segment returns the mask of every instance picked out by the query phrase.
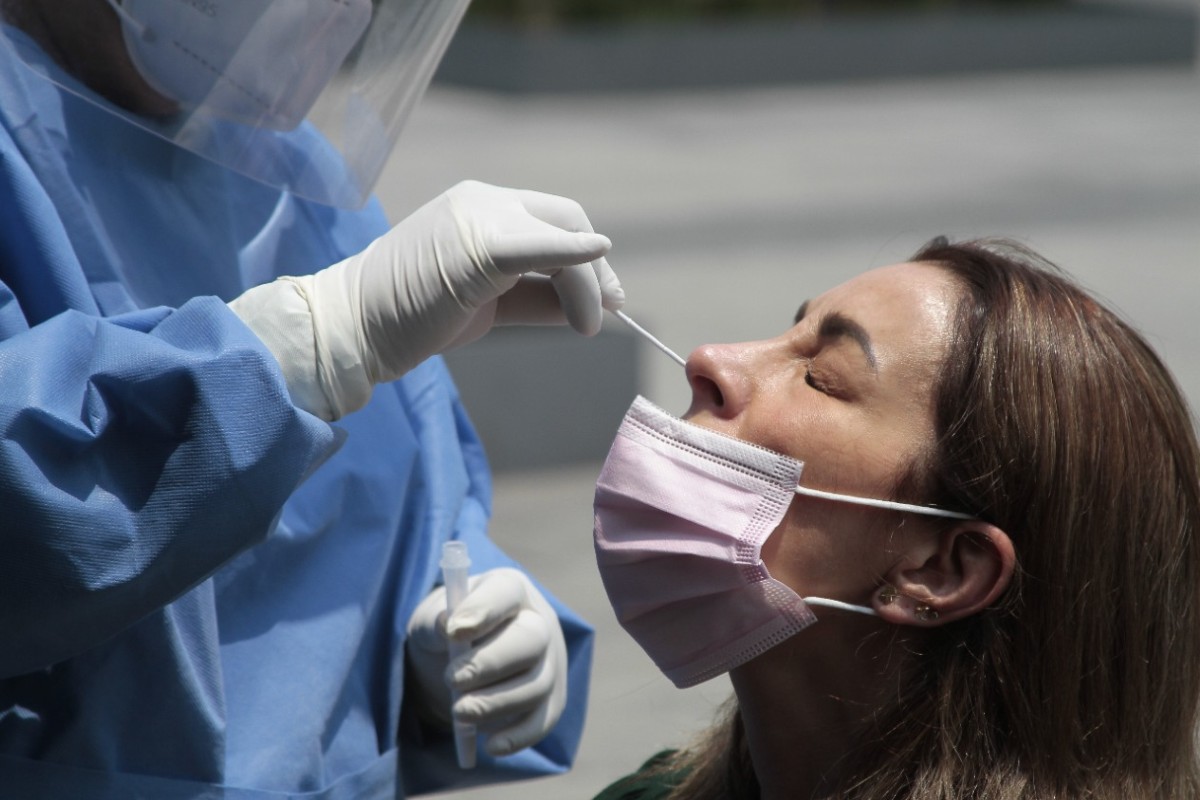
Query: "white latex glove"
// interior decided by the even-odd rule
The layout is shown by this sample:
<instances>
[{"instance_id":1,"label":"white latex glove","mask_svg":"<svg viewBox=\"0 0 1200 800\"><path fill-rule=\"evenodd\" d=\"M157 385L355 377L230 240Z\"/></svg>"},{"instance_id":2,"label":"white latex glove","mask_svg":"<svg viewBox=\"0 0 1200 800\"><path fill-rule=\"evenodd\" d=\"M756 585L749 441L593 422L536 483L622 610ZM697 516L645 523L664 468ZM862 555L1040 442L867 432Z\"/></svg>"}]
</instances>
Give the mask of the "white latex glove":
<instances>
[{"instance_id":1,"label":"white latex glove","mask_svg":"<svg viewBox=\"0 0 1200 800\"><path fill-rule=\"evenodd\" d=\"M498 568L469 579L469 592L452 617L447 621L445 589L439 587L421 602L408 624L407 655L421 693L417 699L423 715L450 730L452 702L454 720L476 724L488 754L507 755L539 742L559 720L566 702L568 664L565 640L555 611L524 574L511 568ZM473 644L470 650L452 663L448 660L447 636ZM452 701L451 689L461 693L457 701Z\"/></svg>"},{"instance_id":2,"label":"white latex glove","mask_svg":"<svg viewBox=\"0 0 1200 800\"><path fill-rule=\"evenodd\" d=\"M396 379L428 357L479 338L495 324L568 324L587 336L600 331L603 309L619 309L625 299L620 283L604 257L612 243L595 232L580 205L568 198L468 181L460 183L422 207L360 253L310 276L286 277L250 290L229 304L278 358L295 404L330 421L365 405L374 384Z\"/></svg>"}]
</instances>

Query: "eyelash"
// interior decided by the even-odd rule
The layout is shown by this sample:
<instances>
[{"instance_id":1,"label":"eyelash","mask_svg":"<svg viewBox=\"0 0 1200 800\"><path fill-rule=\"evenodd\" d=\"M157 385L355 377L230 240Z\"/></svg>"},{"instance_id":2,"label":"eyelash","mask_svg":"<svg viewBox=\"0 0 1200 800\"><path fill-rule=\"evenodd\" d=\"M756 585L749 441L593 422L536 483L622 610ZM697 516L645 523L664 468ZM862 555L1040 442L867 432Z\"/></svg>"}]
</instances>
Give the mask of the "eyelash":
<instances>
[{"instance_id":1,"label":"eyelash","mask_svg":"<svg viewBox=\"0 0 1200 800\"><path fill-rule=\"evenodd\" d=\"M811 367L811 360L806 360L805 369L805 374L804 378L805 382L810 388L823 393L827 393L827 391L823 384L822 384L814 378Z\"/></svg>"}]
</instances>

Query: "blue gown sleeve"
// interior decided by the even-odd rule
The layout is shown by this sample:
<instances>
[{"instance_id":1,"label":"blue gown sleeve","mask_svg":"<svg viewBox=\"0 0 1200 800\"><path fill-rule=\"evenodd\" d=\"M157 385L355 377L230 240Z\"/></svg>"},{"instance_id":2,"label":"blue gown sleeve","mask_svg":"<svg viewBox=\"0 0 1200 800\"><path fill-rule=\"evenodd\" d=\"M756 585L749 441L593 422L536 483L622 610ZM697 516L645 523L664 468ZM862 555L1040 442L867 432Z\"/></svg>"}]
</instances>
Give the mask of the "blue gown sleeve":
<instances>
[{"instance_id":1,"label":"blue gown sleeve","mask_svg":"<svg viewBox=\"0 0 1200 800\"><path fill-rule=\"evenodd\" d=\"M0 679L41 669L95 646L187 591L247 547L263 539L287 496L334 444L332 428L291 406L276 363L249 330L216 298L197 298L176 310L159 308L106 319L70 310L0 341L0 505ZM0 302L0 312L13 321L13 302ZM13 297L0 283L0 299Z\"/></svg>"}]
</instances>

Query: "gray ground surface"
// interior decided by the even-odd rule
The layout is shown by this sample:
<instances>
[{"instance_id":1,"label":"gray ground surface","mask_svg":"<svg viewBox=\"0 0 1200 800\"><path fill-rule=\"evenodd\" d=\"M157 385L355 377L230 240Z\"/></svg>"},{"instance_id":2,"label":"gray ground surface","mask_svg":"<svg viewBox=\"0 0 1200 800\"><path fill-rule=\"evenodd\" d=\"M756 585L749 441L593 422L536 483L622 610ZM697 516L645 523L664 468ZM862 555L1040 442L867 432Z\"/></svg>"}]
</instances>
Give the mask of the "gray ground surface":
<instances>
[{"instance_id":1,"label":"gray ground surface","mask_svg":"<svg viewBox=\"0 0 1200 800\"><path fill-rule=\"evenodd\" d=\"M744 340L772 335L785 327L800 301L873 266L900 261L933 234L1015 236L1046 254L1126 313L1161 351L1194 403L1200 403L1200 272L1200 75L1196 71L1144 69L653 95L512 98L436 87L417 110L379 191L394 220L458 180L467 177L565 194L583 203L596 227L615 241L611 260L626 286L629 312L682 354L703 342ZM497 475L494 537L599 629L589 719L576 768L565 776L443 795L448 798L587 798L662 746L678 743L699 727L729 690L723 679L683 692L674 690L614 623L594 569L590 538L592 486L598 463ZM677 365L647 350L643 358L642 393L676 413L686 408L688 392ZM587 417L587 408L562 408L546 412Z\"/></svg>"}]
</instances>

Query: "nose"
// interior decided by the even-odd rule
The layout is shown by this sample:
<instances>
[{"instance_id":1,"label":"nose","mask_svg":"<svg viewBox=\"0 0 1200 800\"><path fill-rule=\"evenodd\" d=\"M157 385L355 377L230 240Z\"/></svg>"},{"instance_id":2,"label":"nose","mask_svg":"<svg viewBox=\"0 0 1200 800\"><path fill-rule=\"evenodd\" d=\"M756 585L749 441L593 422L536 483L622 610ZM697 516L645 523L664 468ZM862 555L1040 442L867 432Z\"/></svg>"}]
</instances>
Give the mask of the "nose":
<instances>
[{"instance_id":1,"label":"nose","mask_svg":"<svg viewBox=\"0 0 1200 800\"><path fill-rule=\"evenodd\" d=\"M712 344L699 347L689 355L686 365L686 375L692 391L692 402L688 417L705 411L721 419L731 419L737 416L749 401L752 387L748 348L743 345L729 344Z\"/></svg>"}]
</instances>

